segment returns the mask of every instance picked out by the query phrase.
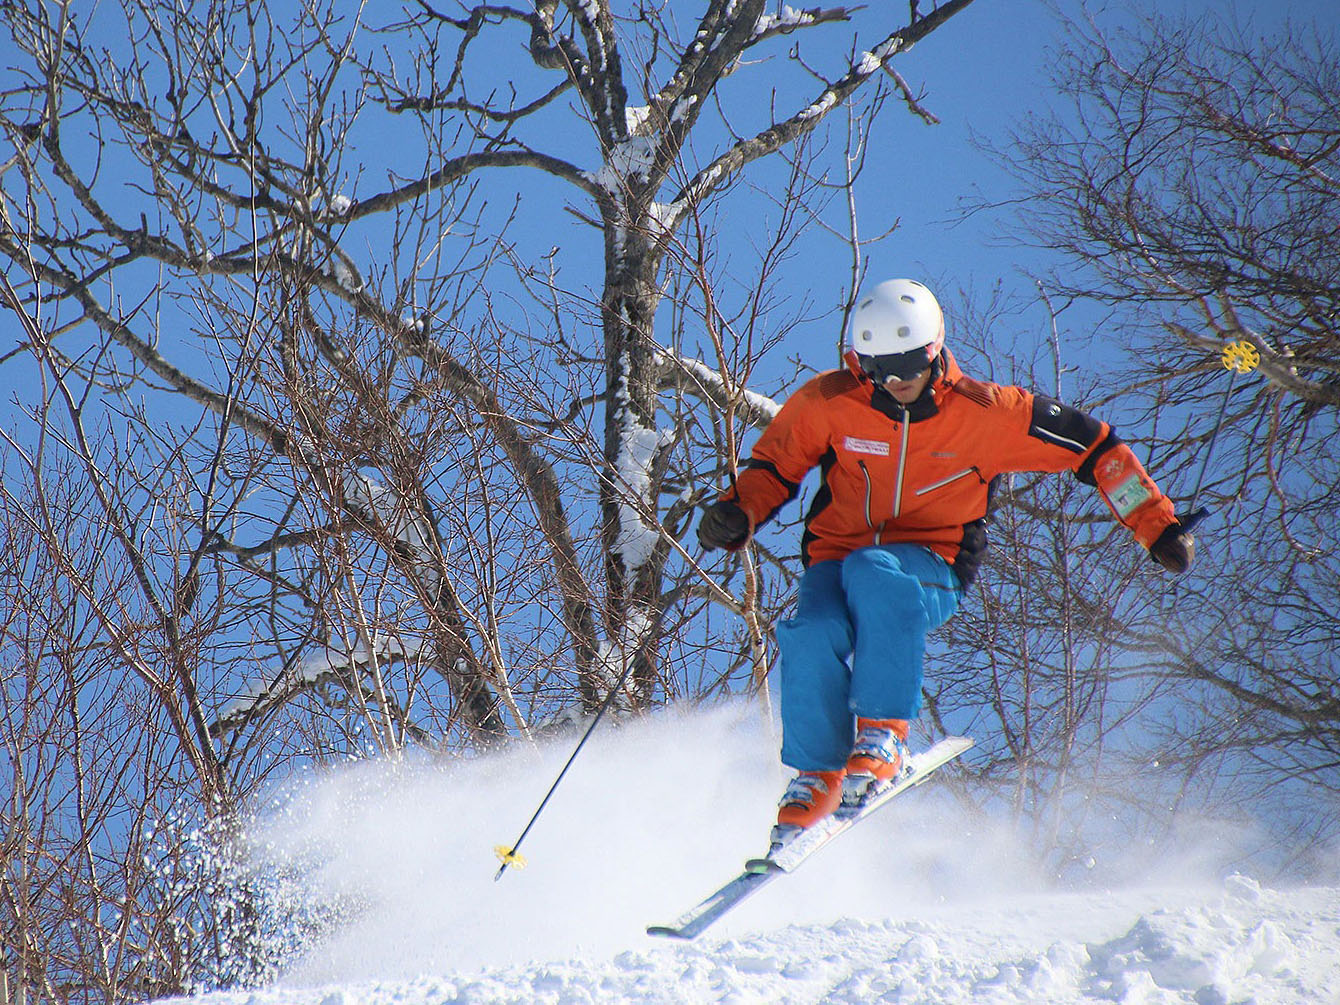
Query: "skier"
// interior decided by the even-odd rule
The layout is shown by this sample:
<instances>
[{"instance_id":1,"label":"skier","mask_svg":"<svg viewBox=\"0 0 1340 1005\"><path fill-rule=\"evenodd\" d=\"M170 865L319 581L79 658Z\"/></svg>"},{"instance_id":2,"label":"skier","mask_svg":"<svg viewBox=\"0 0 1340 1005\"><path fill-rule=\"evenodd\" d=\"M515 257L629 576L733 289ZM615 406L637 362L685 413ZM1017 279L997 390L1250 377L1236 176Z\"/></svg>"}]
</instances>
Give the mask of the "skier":
<instances>
[{"instance_id":1,"label":"skier","mask_svg":"<svg viewBox=\"0 0 1340 1005\"><path fill-rule=\"evenodd\" d=\"M821 373L792 395L759 439L732 488L705 510L697 533L704 548L739 549L783 504L795 497L807 472L818 465L822 481L806 516L801 546L804 569L794 617L777 625L781 672L782 762L799 772L782 797L772 838L775 848L841 806L858 807L869 790L897 774L905 754L910 721L919 713L926 636L953 616L984 555L989 497L1001 472L1072 470L1081 481L1096 487L1114 513L1156 562L1176 575L1186 571L1193 557L1193 540L1132 451L1107 424L1051 398L966 377L945 345L944 315L933 293L917 280L897 279L880 283L859 300L852 317L846 369Z\"/></svg>"}]
</instances>

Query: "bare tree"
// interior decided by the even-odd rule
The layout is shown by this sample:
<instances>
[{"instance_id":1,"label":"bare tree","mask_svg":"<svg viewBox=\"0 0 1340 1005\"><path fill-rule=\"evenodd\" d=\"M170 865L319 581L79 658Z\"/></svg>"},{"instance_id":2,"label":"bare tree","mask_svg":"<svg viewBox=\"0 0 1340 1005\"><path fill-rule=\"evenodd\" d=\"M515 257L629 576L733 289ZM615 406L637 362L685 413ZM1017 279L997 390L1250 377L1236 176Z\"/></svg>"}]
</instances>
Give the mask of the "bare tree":
<instances>
[{"instance_id":1,"label":"bare tree","mask_svg":"<svg viewBox=\"0 0 1340 1005\"><path fill-rule=\"evenodd\" d=\"M886 67L889 61L968 4L955 0L885 36L829 79L819 77L813 98L755 132L735 136L697 127L721 81L779 36L822 28L850 17L845 8L771 15L755 0L744 4L709 3L690 43L676 43L673 26L649 10L624 18L602 4L464 8L457 17L424 4L404 20L378 29L313 6L287 30L264 8L203 7L186 15L149 3L128 7L125 37L105 52L88 44L92 27L67 10L16 8L9 13L11 33L31 55L24 85L13 92L6 127L18 145L8 171L25 181L7 211L6 254L34 275L23 300L103 328L118 360L215 412L242 436L294 464L346 518L367 523L372 513L348 480L360 464L381 470L386 501L405 511L385 523L401 570L447 626L437 644L440 670L455 682L464 723L486 733L498 733L496 676L484 665L442 560L421 478L423 447L403 424L447 399L472 412L522 488L548 555L576 670L588 705L604 696L614 668L637 662L641 702L651 694L666 608L665 569L685 508L663 507L662 485L677 436L657 426L662 396L677 361L653 337L662 266L675 234L750 164L797 142ZM497 252L469 241L448 251L435 235L465 228L471 187L509 167L529 167L559 180L593 208L605 262L588 318L599 325L597 416L601 447L596 473L603 583L585 578L570 505L522 381L485 363L489 341L524 337L482 304L484 270ZM192 364L154 328L171 299L189 297L214 356L267 367L263 375L232 367L230 385ZM526 39L533 76L501 90L477 52L506 30ZM413 141L416 157L355 164L349 155L375 115L388 120L388 154ZM542 146L571 134L555 127L571 111L598 153L598 170ZM623 49L639 54L644 105L630 101ZM716 148L704 166L691 167L682 154L696 129ZM332 405L359 425L344 430L335 456L323 406ZM346 248L364 234L392 253L362 264ZM105 163L84 159L78 138L85 129L105 138ZM98 299L94 276L114 285L116 300ZM144 191L138 216L122 205L128 191ZM689 391L702 382L680 377L670 384ZM585 448L580 427L559 430ZM398 477L382 468L403 457ZM390 186L371 184L385 169ZM275 95L296 95L288 109Z\"/></svg>"},{"instance_id":2,"label":"bare tree","mask_svg":"<svg viewBox=\"0 0 1340 1005\"><path fill-rule=\"evenodd\" d=\"M820 183L821 128L833 111L868 93L858 121L878 110L892 86L917 107L891 63L971 2L950 0L901 27L882 13L877 34L858 45L845 7L768 13L762 0L710 0L687 30L662 6L618 11L604 0L515 6L415 4L377 24L337 5L130 1L116 9L17 2L0 13L13 47L0 105L2 302L19 322L19 344L3 350L21 421L5 431L6 546L46 564L15 563L4 588L57 606L41 624L7 624L0 644L26 671L5 681L6 734L16 791L75 792L80 761L58 710L96 689L99 730L149 723L118 750L146 792L111 772L99 808L135 801L135 836L176 815L224 821L267 774L303 762L422 745L451 751L531 734L571 704L593 710L624 679L623 707L761 687L769 665L766 625L782 602L787 564L761 548L709 571L682 541L697 503L727 483L743 431L766 421L775 405L749 390L752 367L808 308L771 297L769 279L838 187ZM3 879L7 969L32 994L53 1000L179 988L201 971L201 929L179 925L191 897L166 898L130 866L136 845L77 812L65 819L18 797L5 819L26 842ZM71 912L96 921L112 890L99 876L69 884L46 850L61 842L119 864L125 931L71 943L58 934ZM760 187L782 212L748 267L721 259L723 210L771 160L782 166ZM31 869L85 899L57 906L31 897ZM61 681L46 719L26 717L31 682ZM802 38L843 32L839 55L802 56ZM740 99L722 84L752 75L771 100ZM561 218L591 225L587 233L536 243ZM61 768L49 777L16 756L31 749Z\"/></svg>"},{"instance_id":3,"label":"bare tree","mask_svg":"<svg viewBox=\"0 0 1340 1005\"><path fill-rule=\"evenodd\" d=\"M1027 216L1035 242L1065 254L1067 264L1043 281L1059 302L1097 307L1100 327L1119 367L1111 385L1148 439L1157 477L1190 507L1203 475L1212 518L1200 528L1197 569L1151 622L1125 626L1144 661L1138 672L1149 686L1177 696L1143 714L1162 736L1164 774L1183 772L1181 799L1219 800L1218 807L1275 804L1274 823L1285 831L1298 821L1299 786L1314 800L1333 792L1340 755L1340 705L1335 656L1340 630L1340 574L1334 543L1340 392L1340 103L1340 69L1333 32L1298 24L1276 37L1259 37L1208 19L1193 23L1151 16L1125 31L1105 31L1094 21L1073 22L1053 80L1070 107L1031 121L1010 156L1030 192ZM1245 377L1225 369L1224 349L1239 341L1260 351L1260 369ZM1322 833L1335 830L1334 812L1310 815ZM1216 778L1231 778L1232 800L1223 800Z\"/></svg>"},{"instance_id":4,"label":"bare tree","mask_svg":"<svg viewBox=\"0 0 1340 1005\"><path fill-rule=\"evenodd\" d=\"M1318 26L1260 39L1211 21L1190 24L1154 16L1128 32L1106 35L1094 24L1071 23L1070 42L1057 64L1055 87L1071 100L1074 114L1039 120L1018 138L1023 157L1014 159L1037 193L1030 216L1039 238L1088 268L1075 282L1057 282L1061 290L1111 303L1156 306L1147 316L1162 331L1161 341L1187 369L1212 369L1226 338L1248 338L1262 353L1260 371L1275 392L1297 399L1301 410L1340 406L1340 341L1334 261L1340 134L1334 42Z\"/></svg>"},{"instance_id":5,"label":"bare tree","mask_svg":"<svg viewBox=\"0 0 1340 1005\"><path fill-rule=\"evenodd\" d=\"M98 497L105 489L73 460L36 465L29 493L0 492L0 540L5 562L0 587L7 613L0 640L6 667L0 694L1 823L0 913L9 972L19 1001L107 1000L187 989L202 960L181 952L182 890L165 888L155 868L155 838L173 817L198 820L202 803L218 814L231 804L217 756L202 756L194 688L183 686L175 667L198 654L210 634L212 601L206 596L194 616L166 626L156 612L134 550L124 546L127 526L145 515L105 510ZM139 453L118 458L135 474L155 480L149 457ZM171 489L159 479L155 486L168 497ZM6 469L6 486L18 483Z\"/></svg>"}]
</instances>

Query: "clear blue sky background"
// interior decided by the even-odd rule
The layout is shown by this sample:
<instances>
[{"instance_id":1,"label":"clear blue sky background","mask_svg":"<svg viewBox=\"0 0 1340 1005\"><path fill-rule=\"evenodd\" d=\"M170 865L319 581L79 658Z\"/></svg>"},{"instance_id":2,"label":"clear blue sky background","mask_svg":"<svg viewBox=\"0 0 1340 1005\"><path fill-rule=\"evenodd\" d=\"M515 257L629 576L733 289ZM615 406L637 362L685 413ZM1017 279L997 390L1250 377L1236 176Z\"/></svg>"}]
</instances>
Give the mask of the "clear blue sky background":
<instances>
[{"instance_id":1,"label":"clear blue sky background","mask_svg":"<svg viewBox=\"0 0 1340 1005\"><path fill-rule=\"evenodd\" d=\"M1005 201L1016 187L1006 170L973 142L974 136L998 147L1030 112L1056 101L1047 83L1047 68L1060 35L1060 22L1050 0L979 0L894 63L942 123L926 127L893 99L871 140L870 164L858 190L862 233L868 237L899 221L897 231L870 253L871 278L913 274L932 283L952 302L955 285L980 291L1001 282L1007 294L1032 297L1032 282L1018 270L1021 264L1043 266L1047 256L1027 254L1003 238L1019 229L1011 208L958 220L964 200ZM859 49L872 47L907 18L907 5L900 0L871 0L850 25L825 25L773 41L758 55L774 63L747 67L725 83L733 114L744 132L769 123L769 90L783 75L792 82L778 100L777 114L788 115L817 94L817 85L781 65L793 41L828 74L839 73L854 29ZM490 193L500 207L521 194L523 221L514 233L525 259L536 262L555 244L563 247L561 284L597 296L601 276L598 237L561 208L567 203L589 212L572 191L533 170L505 171ZM1224 18L1274 33L1288 20L1340 27L1338 0L1122 0L1088 5L1101 24L1119 24L1132 8L1202 19ZM350 195L367 196L385 187L387 181L374 165L391 159L401 171L414 171L420 145L409 122L372 114L343 155ZM785 274L791 295L812 300L814 315L837 309L848 274L847 252L839 240L814 231L803 241L802 260ZM831 366L835 329L820 322L797 329L782 347L786 355L806 358L818 366ZM598 168L592 136L572 127L570 117L558 130L546 130L538 147L572 157L582 167ZM500 31L495 71L502 82L519 75L535 82L521 33ZM390 251L375 234L351 233L347 247L369 271ZM725 219L748 237L759 234L734 210L767 211L767 205L732 192L724 197ZM687 32L703 6L698 0L678 0L668 6ZM834 113L828 167L838 170L843 114ZM765 184L777 167L770 162L749 167L745 180ZM734 250L744 273L751 248L741 242ZM366 16L367 24L380 24L391 16L389 9ZM634 78L632 53L624 53L630 83ZM101 42L116 49L116 37L104 34ZM114 182L114 173L104 173L103 185ZM276 124L283 116L277 108L270 116ZM703 164L711 151L698 149Z\"/></svg>"}]
</instances>

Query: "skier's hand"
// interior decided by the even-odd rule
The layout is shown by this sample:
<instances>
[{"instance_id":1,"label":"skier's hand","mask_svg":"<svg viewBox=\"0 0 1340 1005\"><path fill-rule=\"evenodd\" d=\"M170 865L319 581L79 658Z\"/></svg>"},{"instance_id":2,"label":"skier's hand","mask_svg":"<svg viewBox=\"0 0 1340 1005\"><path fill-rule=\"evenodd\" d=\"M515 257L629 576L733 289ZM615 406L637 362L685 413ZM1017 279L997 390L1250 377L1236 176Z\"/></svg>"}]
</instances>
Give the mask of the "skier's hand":
<instances>
[{"instance_id":1,"label":"skier's hand","mask_svg":"<svg viewBox=\"0 0 1340 1005\"><path fill-rule=\"evenodd\" d=\"M1183 573L1189 568L1194 556L1194 537L1180 523L1176 521L1166 527L1157 540L1150 546L1149 551L1151 559L1175 575Z\"/></svg>"},{"instance_id":2,"label":"skier's hand","mask_svg":"<svg viewBox=\"0 0 1340 1005\"><path fill-rule=\"evenodd\" d=\"M733 551L743 546L748 539L751 529L749 517L737 503L729 500L720 500L707 507L700 521L698 529L698 540L705 549L722 548Z\"/></svg>"}]
</instances>

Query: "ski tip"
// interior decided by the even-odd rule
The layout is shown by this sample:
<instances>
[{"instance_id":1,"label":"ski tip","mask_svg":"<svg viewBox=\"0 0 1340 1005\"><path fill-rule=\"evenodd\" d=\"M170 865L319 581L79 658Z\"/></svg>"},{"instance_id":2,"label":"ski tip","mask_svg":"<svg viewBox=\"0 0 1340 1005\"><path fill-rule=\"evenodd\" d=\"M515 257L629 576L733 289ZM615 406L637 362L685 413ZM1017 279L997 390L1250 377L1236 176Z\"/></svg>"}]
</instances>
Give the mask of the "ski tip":
<instances>
[{"instance_id":1,"label":"ski tip","mask_svg":"<svg viewBox=\"0 0 1340 1005\"><path fill-rule=\"evenodd\" d=\"M691 940L692 936L685 933L680 929L670 926L658 925L652 925L645 928L647 936L678 939L685 941Z\"/></svg>"}]
</instances>

